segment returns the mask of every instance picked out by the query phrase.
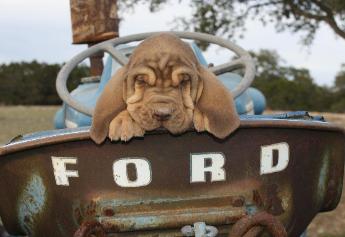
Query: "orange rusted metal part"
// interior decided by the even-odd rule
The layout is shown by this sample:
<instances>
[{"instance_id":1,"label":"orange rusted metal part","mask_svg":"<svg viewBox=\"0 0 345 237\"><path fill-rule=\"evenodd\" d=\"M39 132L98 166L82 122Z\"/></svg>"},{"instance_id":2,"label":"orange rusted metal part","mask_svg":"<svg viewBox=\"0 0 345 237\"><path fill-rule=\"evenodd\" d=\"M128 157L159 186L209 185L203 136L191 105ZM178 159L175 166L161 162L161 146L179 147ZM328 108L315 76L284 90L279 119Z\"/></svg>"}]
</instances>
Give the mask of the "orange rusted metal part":
<instances>
[{"instance_id":1,"label":"orange rusted metal part","mask_svg":"<svg viewBox=\"0 0 345 237\"><path fill-rule=\"evenodd\" d=\"M116 0L70 0L71 14L73 34L73 44L86 44L95 43L110 39L118 36L118 21Z\"/></svg>"},{"instance_id":2,"label":"orange rusted metal part","mask_svg":"<svg viewBox=\"0 0 345 237\"><path fill-rule=\"evenodd\" d=\"M106 237L106 234L103 227L99 222L95 221L85 221L76 232L74 235L74 237Z\"/></svg>"},{"instance_id":3,"label":"orange rusted metal part","mask_svg":"<svg viewBox=\"0 0 345 237\"><path fill-rule=\"evenodd\" d=\"M270 233L272 237L287 237L287 233L285 229L283 224L279 220L279 219L270 214L266 212L260 212L253 215L249 215L244 217L234 224L229 234L229 237L255 237L260 235L261 229L257 227L262 227L266 229Z\"/></svg>"},{"instance_id":4,"label":"orange rusted metal part","mask_svg":"<svg viewBox=\"0 0 345 237\"><path fill-rule=\"evenodd\" d=\"M90 70L91 76L98 76L102 74L104 67L103 63L103 59L104 53L102 52L95 54L90 57L90 62L91 66ZM94 44L89 44L89 48L90 47Z\"/></svg>"},{"instance_id":5,"label":"orange rusted metal part","mask_svg":"<svg viewBox=\"0 0 345 237\"><path fill-rule=\"evenodd\" d=\"M73 38L73 44L88 44L89 47L100 42L117 37L118 37L118 26L119 20L117 14L117 9L116 0L70 0L71 14ZM102 74L104 66L103 65L103 53L99 53L90 57L91 71L91 76L98 76Z\"/></svg>"}]
</instances>

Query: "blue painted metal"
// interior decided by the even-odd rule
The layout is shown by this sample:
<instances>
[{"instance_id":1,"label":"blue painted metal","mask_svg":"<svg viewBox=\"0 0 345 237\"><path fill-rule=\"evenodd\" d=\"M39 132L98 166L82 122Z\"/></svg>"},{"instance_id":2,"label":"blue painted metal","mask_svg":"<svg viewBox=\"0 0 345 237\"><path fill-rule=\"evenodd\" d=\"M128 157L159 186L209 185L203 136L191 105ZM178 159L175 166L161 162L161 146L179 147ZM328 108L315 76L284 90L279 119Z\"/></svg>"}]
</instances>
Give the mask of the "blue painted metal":
<instances>
[{"instance_id":1,"label":"blue painted metal","mask_svg":"<svg viewBox=\"0 0 345 237\"><path fill-rule=\"evenodd\" d=\"M253 100L254 104L254 114L259 115L263 113L266 107L266 99L263 93L257 89L252 87L250 87L249 89L248 87L247 93L248 93L250 98Z\"/></svg>"},{"instance_id":2,"label":"blue painted metal","mask_svg":"<svg viewBox=\"0 0 345 237\"><path fill-rule=\"evenodd\" d=\"M24 189L22 194L20 198L19 197L18 208L17 213L20 226L23 232L31 236L35 235L34 231L38 222L41 221L40 217L45 207L46 201L46 188L43 182L42 177L38 174L32 174L32 175Z\"/></svg>"},{"instance_id":3,"label":"blue painted metal","mask_svg":"<svg viewBox=\"0 0 345 237\"><path fill-rule=\"evenodd\" d=\"M253 100L250 96L246 91L238 97L236 98L235 103L237 111L239 115L248 114L254 114L254 104ZM237 74L233 73L225 73L223 74L218 76L218 77L222 82L229 90L233 90L239 83L241 81L241 77Z\"/></svg>"}]
</instances>

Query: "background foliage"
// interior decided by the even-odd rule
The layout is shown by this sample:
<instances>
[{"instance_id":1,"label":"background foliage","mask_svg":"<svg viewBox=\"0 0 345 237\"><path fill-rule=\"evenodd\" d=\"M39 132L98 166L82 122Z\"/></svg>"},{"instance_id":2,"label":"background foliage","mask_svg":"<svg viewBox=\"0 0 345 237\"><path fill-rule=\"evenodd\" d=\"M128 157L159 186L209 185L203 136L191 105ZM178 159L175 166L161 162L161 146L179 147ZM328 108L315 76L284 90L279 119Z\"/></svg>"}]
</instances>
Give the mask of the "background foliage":
<instances>
[{"instance_id":1,"label":"background foliage","mask_svg":"<svg viewBox=\"0 0 345 237\"><path fill-rule=\"evenodd\" d=\"M55 83L56 77L62 65L54 64L38 63L36 60L31 62L25 62L5 64L0 64L0 104L9 105L50 105L61 104L61 101L58 96L55 87ZM78 66L71 74L68 86L69 90L75 88L78 84L81 78L86 76L89 74L89 70L87 66Z\"/></svg>"},{"instance_id":2,"label":"background foliage","mask_svg":"<svg viewBox=\"0 0 345 237\"><path fill-rule=\"evenodd\" d=\"M267 98L267 103L269 108L277 110L299 110L320 111L345 112L345 68L343 67L335 79L335 85L331 87L321 86L317 85L310 74L308 69L302 68L296 68L289 66L284 66L283 61L276 52L267 50L261 50L260 52L252 54L256 60L257 68L257 76L254 82L253 86L261 90Z\"/></svg>"},{"instance_id":3,"label":"background foliage","mask_svg":"<svg viewBox=\"0 0 345 237\"><path fill-rule=\"evenodd\" d=\"M299 32L303 35L301 39L303 44L308 45L312 43L316 33L319 29L321 24L326 24L336 35L345 40L345 0L179 0L179 2L187 2L192 10L191 15L178 17L175 20L176 28L185 30L208 33L234 39L241 37L246 28L246 23L248 19L260 21L264 24L273 24L278 32L287 31L294 33ZM129 9L134 9L134 6L139 3L147 3L148 7L151 12L159 11L163 7L168 5L173 0L122 0L118 1L121 11ZM208 44L202 43L198 45L205 49Z\"/></svg>"},{"instance_id":4,"label":"background foliage","mask_svg":"<svg viewBox=\"0 0 345 237\"><path fill-rule=\"evenodd\" d=\"M334 86L330 87L316 85L308 70L303 68L296 68L286 65L277 52L268 50L262 50L258 52L252 52L252 56L255 58L257 66L257 75L253 85L264 93L267 99L267 104L270 109L281 110L301 110L318 111L345 112L345 64L340 69L334 81ZM56 92L55 85L56 76L62 65L57 64L50 64L33 62L25 62L5 64L0 64L0 104L7 105L51 105L62 104ZM77 67L72 73L68 86L70 90L75 88L79 84L82 77L88 76L89 68L84 65Z\"/></svg>"},{"instance_id":5,"label":"background foliage","mask_svg":"<svg viewBox=\"0 0 345 237\"><path fill-rule=\"evenodd\" d=\"M302 42L307 45L311 44L321 24L327 24L338 37L345 40L345 0L179 0L179 2L187 1L192 10L192 15L175 19L177 29L187 30L207 33L233 39L242 35L245 30L247 19L259 20L264 24L273 24L278 32L284 31L299 32L303 33ZM339 112L345 112L345 64L341 67L334 81L334 85L330 87L317 85L306 68L295 68L284 64L284 62L276 52L267 50L260 51L251 53L257 61L258 71L254 86L261 90L265 95L270 109L285 110L305 110ZM55 78L62 65L55 64L51 65L34 61L30 63L26 62L5 64L0 65L0 104L13 105L19 104L26 105L52 105L61 103L55 91ZM146 3L152 12L158 11L173 0L119 0L120 13L125 10L132 10L137 3ZM88 67L80 66L72 73L69 86L70 90L79 83L80 78L88 75ZM199 44L203 49L207 48L208 44Z\"/></svg>"}]
</instances>

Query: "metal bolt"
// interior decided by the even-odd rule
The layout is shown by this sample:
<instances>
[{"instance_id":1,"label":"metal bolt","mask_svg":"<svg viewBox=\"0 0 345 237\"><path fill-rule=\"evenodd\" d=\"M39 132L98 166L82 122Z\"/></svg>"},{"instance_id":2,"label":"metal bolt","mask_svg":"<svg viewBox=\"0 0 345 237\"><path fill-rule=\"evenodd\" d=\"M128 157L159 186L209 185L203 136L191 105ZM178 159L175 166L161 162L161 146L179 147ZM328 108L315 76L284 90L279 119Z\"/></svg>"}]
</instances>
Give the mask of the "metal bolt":
<instances>
[{"instance_id":1,"label":"metal bolt","mask_svg":"<svg viewBox=\"0 0 345 237\"><path fill-rule=\"evenodd\" d=\"M213 226L209 226L204 222L197 222L195 223L194 223L193 227L189 225L181 228L181 231L184 236L207 237L215 237L218 233L218 232L217 228Z\"/></svg>"},{"instance_id":2,"label":"metal bolt","mask_svg":"<svg viewBox=\"0 0 345 237\"><path fill-rule=\"evenodd\" d=\"M185 226L181 228L181 231L183 235L189 237L194 236L194 231L192 226L188 225L189 226Z\"/></svg>"}]
</instances>

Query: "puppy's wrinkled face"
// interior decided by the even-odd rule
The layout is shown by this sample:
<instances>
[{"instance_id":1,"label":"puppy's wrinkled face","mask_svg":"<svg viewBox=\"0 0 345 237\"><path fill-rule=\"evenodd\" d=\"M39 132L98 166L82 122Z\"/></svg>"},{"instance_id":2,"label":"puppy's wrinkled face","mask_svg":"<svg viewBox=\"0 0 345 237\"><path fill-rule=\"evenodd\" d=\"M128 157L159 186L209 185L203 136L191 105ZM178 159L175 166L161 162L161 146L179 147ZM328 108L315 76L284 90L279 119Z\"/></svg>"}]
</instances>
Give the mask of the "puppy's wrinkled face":
<instances>
[{"instance_id":1,"label":"puppy's wrinkled face","mask_svg":"<svg viewBox=\"0 0 345 237\"><path fill-rule=\"evenodd\" d=\"M122 140L126 141L136 136L142 136L147 131L162 127L175 134L181 133L194 126L198 132L207 131L219 138L224 138L237 128L240 123L231 94L222 83L218 81L215 75L200 65L191 47L176 36L168 33L160 33L146 39L136 47L127 64L117 71L108 83L96 104L90 135L95 142L99 144L108 136L113 140Z\"/></svg>"},{"instance_id":2,"label":"puppy's wrinkled face","mask_svg":"<svg viewBox=\"0 0 345 237\"><path fill-rule=\"evenodd\" d=\"M152 130L160 127L164 127L172 133L179 133L184 131L191 127L193 119L193 112L194 106L191 87L196 85L198 78L197 71L194 69L195 65L188 60L182 58L176 54L164 52L157 52L154 57L144 58L135 62L128 71L126 87L127 102L127 109L132 117L140 126L146 130Z\"/></svg>"}]
</instances>

